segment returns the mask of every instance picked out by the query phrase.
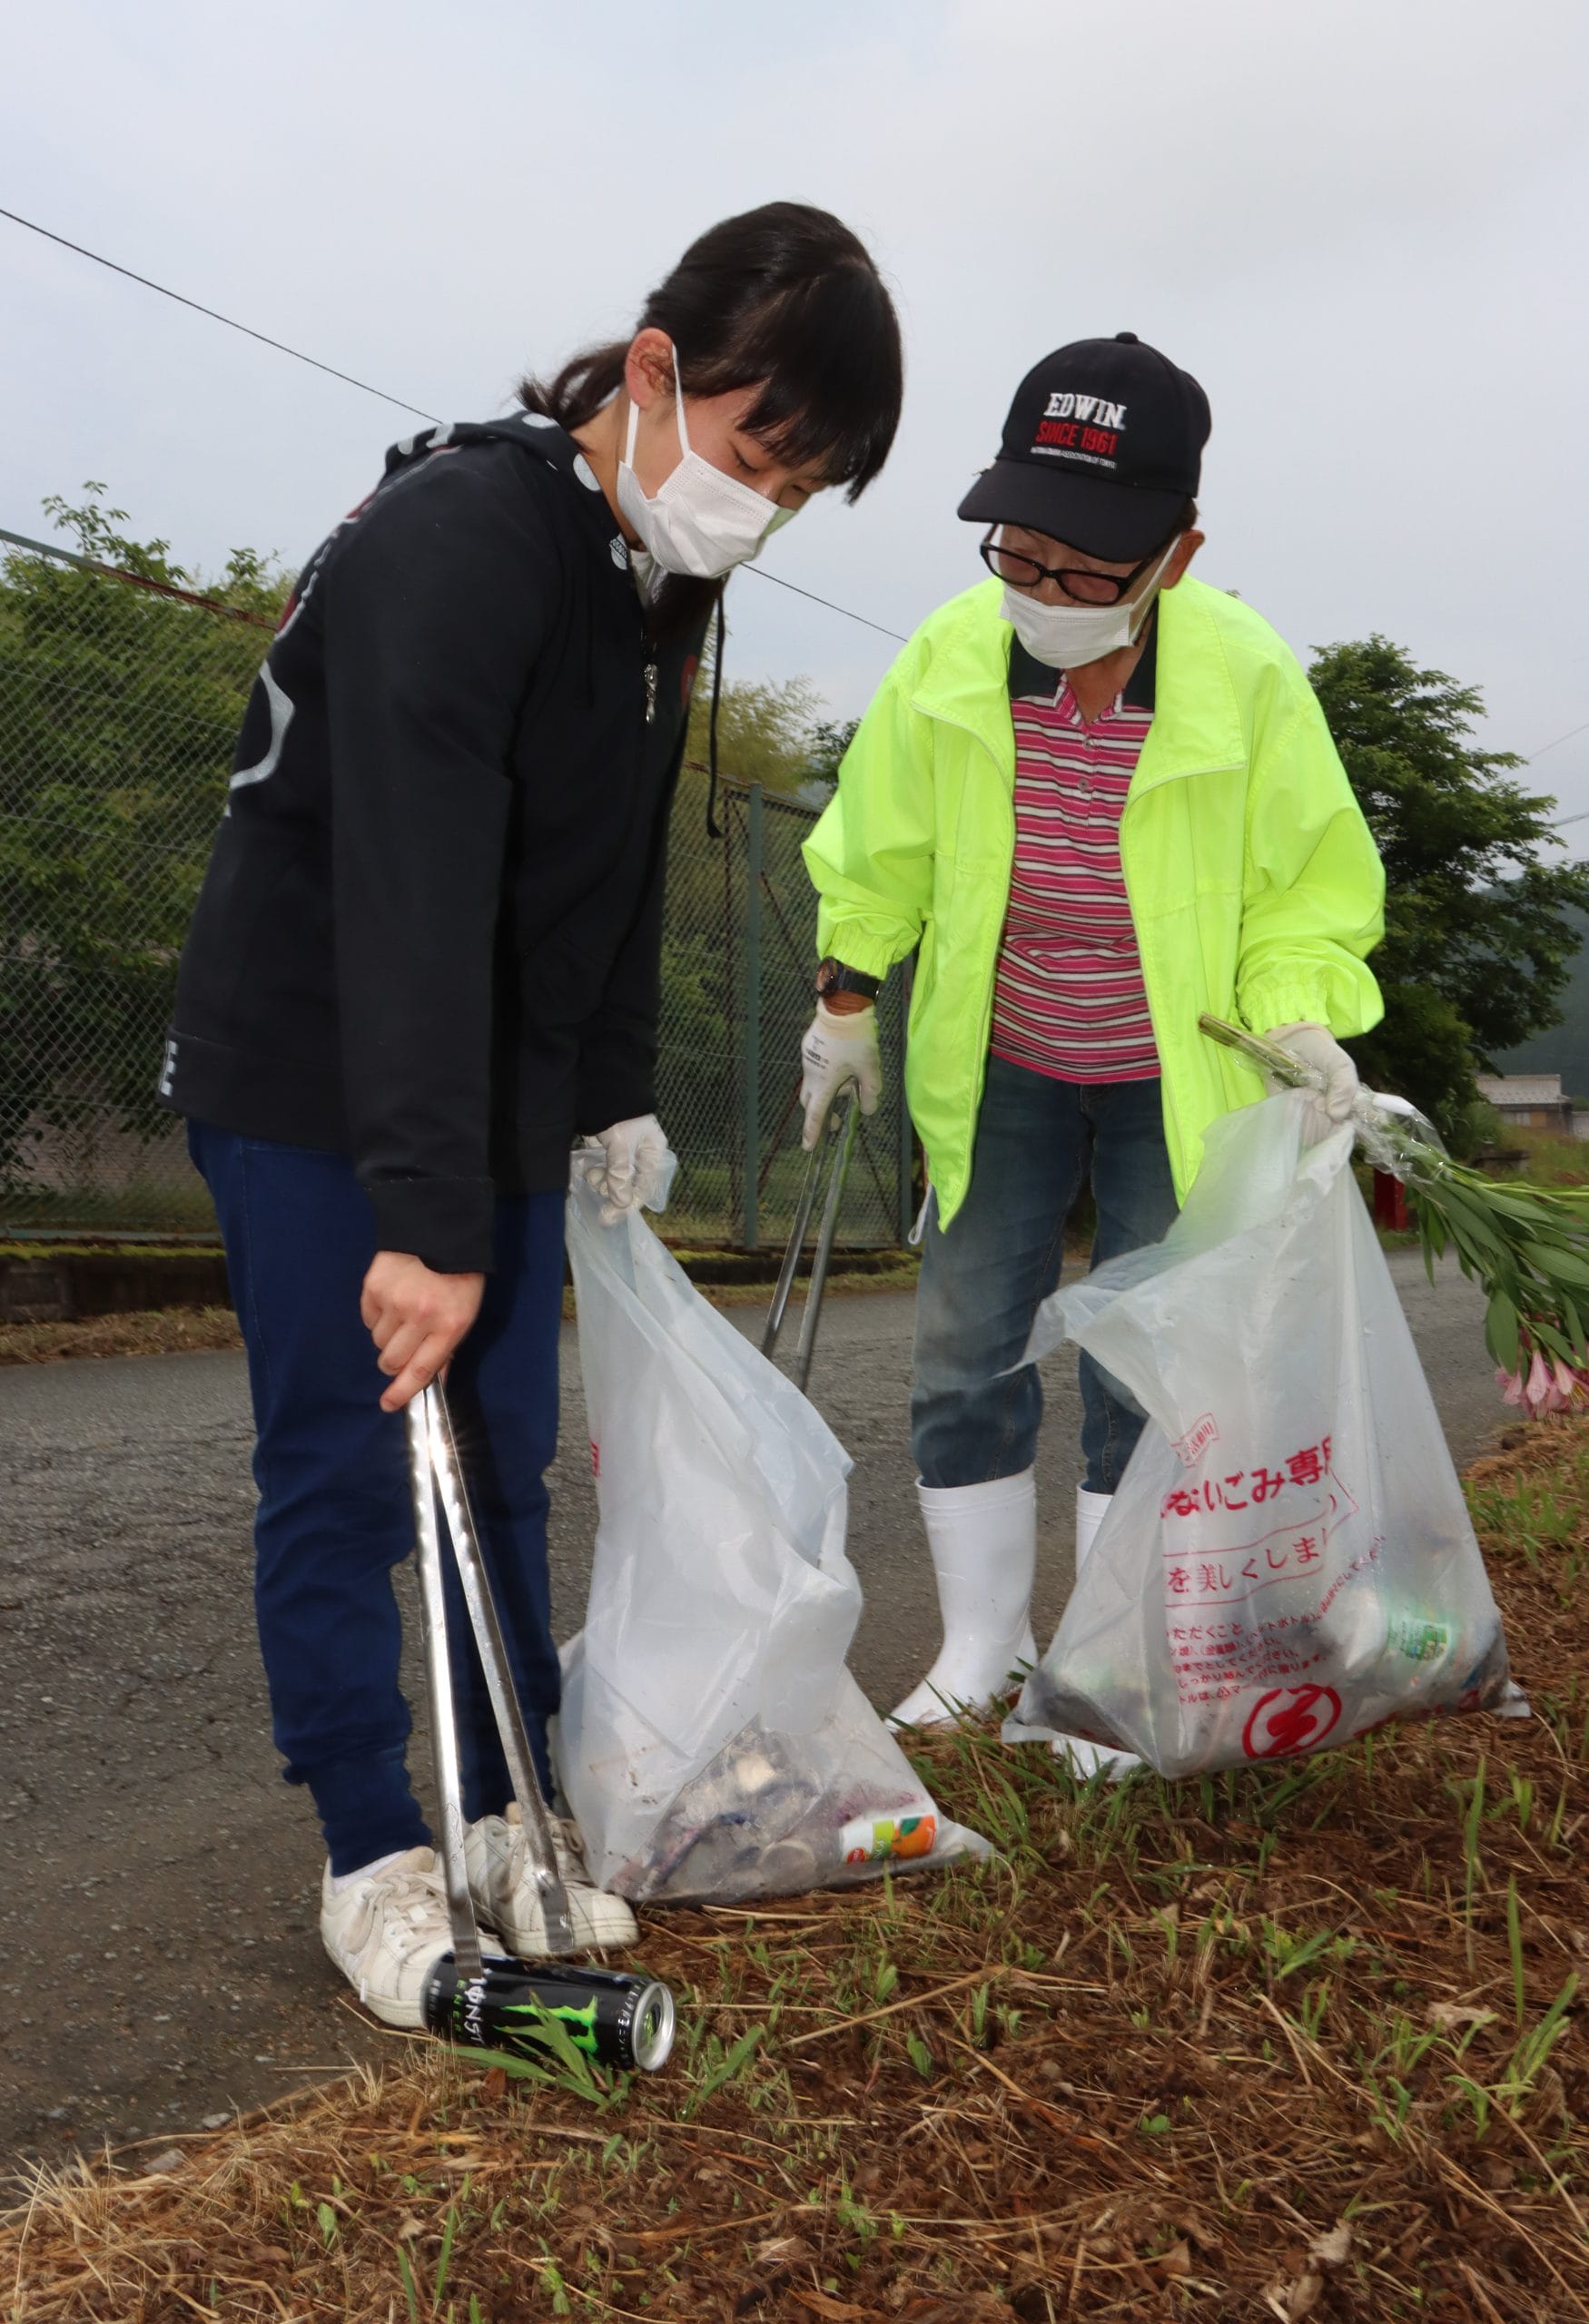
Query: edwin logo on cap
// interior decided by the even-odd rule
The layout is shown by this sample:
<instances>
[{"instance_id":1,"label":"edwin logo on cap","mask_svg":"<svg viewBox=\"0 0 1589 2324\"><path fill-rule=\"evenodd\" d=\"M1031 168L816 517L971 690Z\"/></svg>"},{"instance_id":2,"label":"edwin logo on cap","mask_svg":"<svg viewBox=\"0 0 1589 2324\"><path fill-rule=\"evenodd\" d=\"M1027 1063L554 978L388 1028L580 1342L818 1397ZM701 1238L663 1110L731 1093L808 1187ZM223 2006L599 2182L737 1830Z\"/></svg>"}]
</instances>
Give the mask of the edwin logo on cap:
<instances>
[{"instance_id":1,"label":"edwin logo on cap","mask_svg":"<svg viewBox=\"0 0 1589 2324\"><path fill-rule=\"evenodd\" d=\"M1071 392L1056 392L1050 394L1045 409L1045 418L1051 419L1075 419L1081 421L1095 421L1099 427L1113 429L1123 429L1127 407L1123 404Z\"/></svg>"},{"instance_id":2,"label":"edwin logo on cap","mask_svg":"<svg viewBox=\"0 0 1589 2324\"><path fill-rule=\"evenodd\" d=\"M1124 429L1126 405L1107 399L1067 391L1051 392L1033 440L1033 450L1079 453L1112 464L1119 450L1120 435Z\"/></svg>"}]
</instances>

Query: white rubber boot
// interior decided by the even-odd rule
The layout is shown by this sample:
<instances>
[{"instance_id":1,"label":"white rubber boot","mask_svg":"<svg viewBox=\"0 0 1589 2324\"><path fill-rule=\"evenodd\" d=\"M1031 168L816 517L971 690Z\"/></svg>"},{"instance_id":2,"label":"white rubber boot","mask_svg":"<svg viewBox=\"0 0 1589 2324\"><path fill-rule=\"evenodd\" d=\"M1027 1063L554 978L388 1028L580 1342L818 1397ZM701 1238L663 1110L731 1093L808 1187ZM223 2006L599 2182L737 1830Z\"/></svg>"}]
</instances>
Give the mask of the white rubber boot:
<instances>
[{"instance_id":1,"label":"white rubber boot","mask_svg":"<svg viewBox=\"0 0 1589 2324\"><path fill-rule=\"evenodd\" d=\"M918 1488L943 1623L944 1643L928 1675L890 1715L890 1727L922 1726L950 1722L962 1711L981 1714L1007 1689L1016 1664L1037 1659L1030 1616L1035 1561L1036 1525L1035 1472L1031 1468L1022 1474L965 1488Z\"/></svg>"},{"instance_id":2,"label":"white rubber boot","mask_svg":"<svg viewBox=\"0 0 1589 2324\"><path fill-rule=\"evenodd\" d=\"M1112 1494L1091 1492L1078 1486L1076 1499L1075 1579L1078 1579L1112 1502Z\"/></svg>"},{"instance_id":3,"label":"white rubber boot","mask_svg":"<svg viewBox=\"0 0 1589 2324\"><path fill-rule=\"evenodd\" d=\"M1059 1736L1051 1746L1055 1755L1067 1757L1077 1777L1082 1781L1101 1771L1112 1781L1119 1781L1143 1764L1137 1756L1079 1738ZM1075 1570L1077 1581L1111 1504L1111 1495L1077 1488Z\"/></svg>"}]
</instances>

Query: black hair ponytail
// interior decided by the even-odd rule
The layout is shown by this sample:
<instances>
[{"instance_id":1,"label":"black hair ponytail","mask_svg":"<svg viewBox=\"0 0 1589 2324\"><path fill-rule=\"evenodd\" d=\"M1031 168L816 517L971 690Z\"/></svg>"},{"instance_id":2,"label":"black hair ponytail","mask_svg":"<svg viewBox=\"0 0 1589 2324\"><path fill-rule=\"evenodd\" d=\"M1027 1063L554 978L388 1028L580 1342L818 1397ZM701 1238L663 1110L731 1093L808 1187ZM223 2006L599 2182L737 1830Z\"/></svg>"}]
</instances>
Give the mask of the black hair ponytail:
<instances>
[{"instance_id":1,"label":"black hair ponytail","mask_svg":"<svg viewBox=\"0 0 1589 2324\"><path fill-rule=\"evenodd\" d=\"M819 465L825 483L843 487L853 502L882 468L897 429L903 390L903 353L893 304L865 247L840 221L823 210L794 202L775 202L720 222L698 239L646 300L635 330L658 328L673 340L691 395L712 397L758 386L763 389L742 426L775 457L793 466ZM623 386L629 339L592 349L574 357L547 385L528 379L519 388L519 402L571 431L587 423ZM669 576L651 606L650 625L658 639L686 633L705 622L723 584Z\"/></svg>"}]
</instances>

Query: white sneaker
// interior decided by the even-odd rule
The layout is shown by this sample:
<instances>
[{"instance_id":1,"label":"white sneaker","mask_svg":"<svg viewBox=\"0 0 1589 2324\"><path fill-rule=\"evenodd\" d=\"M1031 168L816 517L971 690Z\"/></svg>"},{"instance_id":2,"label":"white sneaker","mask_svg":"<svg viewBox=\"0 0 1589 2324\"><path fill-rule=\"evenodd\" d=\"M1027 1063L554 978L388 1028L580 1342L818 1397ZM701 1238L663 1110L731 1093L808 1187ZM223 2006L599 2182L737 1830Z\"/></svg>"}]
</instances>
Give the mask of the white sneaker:
<instances>
[{"instance_id":1,"label":"white sneaker","mask_svg":"<svg viewBox=\"0 0 1589 2324\"><path fill-rule=\"evenodd\" d=\"M466 1837L466 1859L472 1896L479 1916L495 1929L510 1953L524 1958L544 1956L548 1953L540 1895L530 1869L518 1803L512 1801L502 1817L489 1816L469 1826ZM556 1862L568 1894L572 1933L582 1950L623 1947L635 1942L638 1929L633 1913L625 1900L591 1886L577 1830L571 1819L550 1818Z\"/></svg>"},{"instance_id":2,"label":"white sneaker","mask_svg":"<svg viewBox=\"0 0 1589 2324\"><path fill-rule=\"evenodd\" d=\"M428 1974L437 1958L450 1948L452 1937L443 1877L434 1850L418 1846L340 1891L333 1885L329 1861L322 1879L321 1933L329 1955L356 1990L362 2004L385 2023L400 2028L419 2028L423 2024L422 1994Z\"/></svg>"}]
</instances>

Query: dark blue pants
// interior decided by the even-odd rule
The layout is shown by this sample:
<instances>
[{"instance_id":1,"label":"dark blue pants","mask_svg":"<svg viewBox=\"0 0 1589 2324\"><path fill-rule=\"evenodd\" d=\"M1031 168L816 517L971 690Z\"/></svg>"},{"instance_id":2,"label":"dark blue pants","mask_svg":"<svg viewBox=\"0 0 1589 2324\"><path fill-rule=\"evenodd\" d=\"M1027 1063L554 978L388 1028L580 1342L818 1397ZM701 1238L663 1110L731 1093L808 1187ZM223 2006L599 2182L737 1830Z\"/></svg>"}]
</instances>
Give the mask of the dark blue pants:
<instances>
[{"instance_id":1,"label":"dark blue pants","mask_svg":"<svg viewBox=\"0 0 1589 2324\"><path fill-rule=\"evenodd\" d=\"M913 1449L920 1478L929 1487L960 1487L1021 1474L1034 1460L1043 1398L1035 1365L1013 1371L1029 1336L1036 1309L1060 1282L1065 1221L1090 1175L1098 1215L1091 1265L1160 1240L1176 1216L1177 1204L1163 1129L1160 1080L1077 1086L990 1056L968 1194L946 1232L932 1226L925 1236L917 1304L912 1423ZM1085 1487L1102 1494L1114 1492L1141 1432L1145 1415L1120 1385L1085 1355L1081 1360Z\"/></svg>"},{"instance_id":2,"label":"dark blue pants","mask_svg":"<svg viewBox=\"0 0 1589 2324\"><path fill-rule=\"evenodd\" d=\"M277 1745L288 1781L310 1786L336 1874L430 1839L406 1773L410 1716L399 1687L400 1626L390 1575L414 1540L402 1417L378 1409L386 1381L360 1315L360 1284L375 1252L371 1208L346 1158L192 1125L189 1147L216 1204L248 1362L256 1427L256 1610ZM498 1202L495 1258L479 1319L452 1362L447 1393L520 1700L548 1787L545 1728L559 1700L559 1665L550 1630L545 1472L556 1452L564 1198L551 1192ZM444 1555L466 1816L500 1812L512 1792L456 1574Z\"/></svg>"}]
</instances>

